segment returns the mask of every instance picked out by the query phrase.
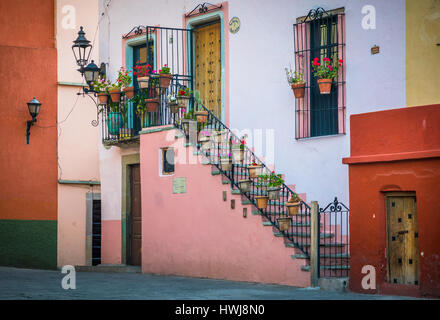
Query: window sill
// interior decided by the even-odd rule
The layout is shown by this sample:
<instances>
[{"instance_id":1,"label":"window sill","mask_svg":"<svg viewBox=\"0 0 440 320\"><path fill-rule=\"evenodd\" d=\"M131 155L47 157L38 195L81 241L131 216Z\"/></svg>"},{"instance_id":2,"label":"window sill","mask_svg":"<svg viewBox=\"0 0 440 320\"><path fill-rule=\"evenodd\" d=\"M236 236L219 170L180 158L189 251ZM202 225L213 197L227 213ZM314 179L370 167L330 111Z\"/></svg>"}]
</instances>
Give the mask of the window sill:
<instances>
[{"instance_id":1,"label":"window sill","mask_svg":"<svg viewBox=\"0 0 440 320\"><path fill-rule=\"evenodd\" d=\"M346 134L344 133L339 133L341 134L326 135L310 137L299 138L295 138L295 140L299 142L302 141L307 141L319 139L335 138L337 137L346 136Z\"/></svg>"}]
</instances>

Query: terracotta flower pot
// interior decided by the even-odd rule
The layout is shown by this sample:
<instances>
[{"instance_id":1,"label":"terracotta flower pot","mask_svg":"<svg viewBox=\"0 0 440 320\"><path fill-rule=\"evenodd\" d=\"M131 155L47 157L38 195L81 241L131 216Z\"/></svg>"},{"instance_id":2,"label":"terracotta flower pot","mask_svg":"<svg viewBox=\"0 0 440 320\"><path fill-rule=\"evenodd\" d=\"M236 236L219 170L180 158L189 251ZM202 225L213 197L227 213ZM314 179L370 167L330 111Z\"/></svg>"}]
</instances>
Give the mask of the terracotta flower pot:
<instances>
[{"instance_id":1,"label":"terracotta flower pot","mask_svg":"<svg viewBox=\"0 0 440 320\"><path fill-rule=\"evenodd\" d=\"M202 123L206 123L207 121L208 112L206 111L197 111L194 113L197 118L197 122Z\"/></svg>"},{"instance_id":2,"label":"terracotta flower pot","mask_svg":"<svg viewBox=\"0 0 440 320\"><path fill-rule=\"evenodd\" d=\"M132 99L134 96L134 87L132 86L128 87L127 87L123 89L124 92L127 99Z\"/></svg>"},{"instance_id":3,"label":"terracotta flower pot","mask_svg":"<svg viewBox=\"0 0 440 320\"><path fill-rule=\"evenodd\" d=\"M221 169L224 171L231 171L232 169L232 163L230 158L221 158L220 162L221 166Z\"/></svg>"},{"instance_id":4,"label":"terracotta flower pot","mask_svg":"<svg viewBox=\"0 0 440 320\"><path fill-rule=\"evenodd\" d=\"M168 88L172 79L172 74L159 74L159 84L160 88Z\"/></svg>"},{"instance_id":5,"label":"terracotta flower pot","mask_svg":"<svg viewBox=\"0 0 440 320\"><path fill-rule=\"evenodd\" d=\"M299 211L300 202L292 202L294 203L287 202L286 204L285 202L286 209L287 207L288 214L292 216L293 215L297 215Z\"/></svg>"},{"instance_id":6,"label":"terracotta flower pot","mask_svg":"<svg viewBox=\"0 0 440 320\"><path fill-rule=\"evenodd\" d=\"M250 178L257 178L261 173L262 166L260 165L251 165L247 167L249 168L248 169Z\"/></svg>"},{"instance_id":7,"label":"terracotta flower pot","mask_svg":"<svg viewBox=\"0 0 440 320\"><path fill-rule=\"evenodd\" d=\"M97 94L98 98L100 104L102 104L106 105L108 101L108 94L105 92L101 92Z\"/></svg>"},{"instance_id":8,"label":"terracotta flower pot","mask_svg":"<svg viewBox=\"0 0 440 320\"><path fill-rule=\"evenodd\" d=\"M238 146L239 147L232 148L232 157L234 162L237 163L242 163L244 158L244 149L242 149Z\"/></svg>"},{"instance_id":9,"label":"terracotta flower pot","mask_svg":"<svg viewBox=\"0 0 440 320\"><path fill-rule=\"evenodd\" d=\"M305 83L293 83L292 82L291 87L294 93L296 99L297 98L303 98L305 94Z\"/></svg>"},{"instance_id":10,"label":"terracotta flower pot","mask_svg":"<svg viewBox=\"0 0 440 320\"><path fill-rule=\"evenodd\" d=\"M317 80L319 87L321 95L322 94L330 94L331 91L332 79L319 79Z\"/></svg>"},{"instance_id":11,"label":"terracotta flower pot","mask_svg":"<svg viewBox=\"0 0 440 320\"><path fill-rule=\"evenodd\" d=\"M274 188L269 188L267 189L268 193L268 196L270 200L279 200L280 198L280 187L272 187Z\"/></svg>"},{"instance_id":12,"label":"terracotta flower pot","mask_svg":"<svg viewBox=\"0 0 440 320\"><path fill-rule=\"evenodd\" d=\"M109 91L111 98L112 102L120 102L121 92L121 90L119 89L113 89L115 90L111 90Z\"/></svg>"},{"instance_id":13,"label":"terracotta flower pot","mask_svg":"<svg viewBox=\"0 0 440 320\"><path fill-rule=\"evenodd\" d=\"M261 209L265 209L267 208L268 200L268 196L257 196L255 197L257 204L257 208Z\"/></svg>"},{"instance_id":14,"label":"terracotta flower pot","mask_svg":"<svg viewBox=\"0 0 440 320\"><path fill-rule=\"evenodd\" d=\"M150 112L156 112L159 103L159 99L157 98L152 98L148 99L145 99L147 111Z\"/></svg>"},{"instance_id":15,"label":"terracotta flower pot","mask_svg":"<svg viewBox=\"0 0 440 320\"><path fill-rule=\"evenodd\" d=\"M137 79L139 87L139 88L143 89L148 88L149 84L149 76L145 76L143 77L138 77Z\"/></svg>"},{"instance_id":16,"label":"terracotta flower pot","mask_svg":"<svg viewBox=\"0 0 440 320\"><path fill-rule=\"evenodd\" d=\"M251 188L252 182L253 181L248 179L246 180L240 180L238 181L239 187L242 192L249 192Z\"/></svg>"},{"instance_id":17,"label":"terracotta flower pot","mask_svg":"<svg viewBox=\"0 0 440 320\"><path fill-rule=\"evenodd\" d=\"M172 103L174 104L169 104L170 112L173 114L175 114L179 112L179 105L176 103Z\"/></svg>"},{"instance_id":18,"label":"terracotta flower pot","mask_svg":"<svg viewBox=\"0 0 440 320\"><path fill-rule=\"evenodd\" d=\"M213 132L214 140L215 141L218 143L221 143L225 141L226 140L225 135L226 135L226 131L224 130L220 130L222 131L215 131Z\"/></svg>"},{"instance_id":19,"label":"terracotta flower pot","mask_svg":"<svg viewBox=\"0 0 440 320\"><path fill-rule=\"evenodd\" d=\"M278 226L280 231L286 231L290 228L292 219L290 218L278 218L277 220Z\"/></svg>"}]
</instances>

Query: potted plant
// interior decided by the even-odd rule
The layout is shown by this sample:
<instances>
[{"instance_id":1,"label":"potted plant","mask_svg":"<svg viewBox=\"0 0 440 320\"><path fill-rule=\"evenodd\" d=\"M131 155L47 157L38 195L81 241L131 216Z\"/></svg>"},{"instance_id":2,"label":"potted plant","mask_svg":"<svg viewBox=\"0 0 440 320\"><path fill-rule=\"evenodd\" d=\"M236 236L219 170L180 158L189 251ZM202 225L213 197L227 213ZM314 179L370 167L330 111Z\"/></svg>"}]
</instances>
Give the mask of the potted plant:
<instances>
[{"instance_id":1,"label":"potted plant","mask_svg":"<svg viewBox=\"0 0 440 320\"><path fill-rule=\"evenodd\" d=\"M290 70L292 69L285 68L286 75L288 83L290 84L295 96L295 98L303 98L305 93L305 83L303 79L303 74L299 72L295 71Z\"/></svg>"},{"instance_id":2,"label":"potted plant","mask_svg":"<svg viewBox=\"0 0 440 320\"><path fill-rule=\"evenodd\" d=\"M140 89L143 89L148 88L149 84L150 72L151 67L148 63L147 65L136 65L133 69L133 76L137 76L137 81Z\"/></svg>"},{"instance_id":3,"label":"potted plant","mask_svg":"<svg viewBox=\"0 0 440 320\"><path fill-rule=\"evenodd\" d=\"M221 169L224 171L231 171L232 169L232 165L231 154L226 152L222 152L218 154L220 161Z\"/></svg>"},{"instance_id":4,"label":"potted plant","mask_svg":"<svg viewBox=\"0 0 440 320\"><path fill-rule=\"evenodd\" d=\"M262 209L266 209L268 202L269 198L266 191L267 180L268 176L266 175L260 175L257 177L257 181L256 186L259 191L257 196L255 196L257 207L257 208Z\"/></svg>"},{"instance_id":5,"label":"potted plant","mask_svg":"<svg viewBox=\"0 0 440 320\"><path fill-rule=\"evenodd\" d=\"M157 98L147 98L145 99L146 107L147 111L150 112L156 112L159 104L159 98L155 97Z\"/></svg>"},{"instance_id":6,"label":"potted plant","mask_svg":"<svg viewBox=\"0 0 440 320\"><path fill-rule=\"evenodd\" d=\"M179 105L178 105L176 96L174 94L170 94L167 96L168 100L168 107L170 108L170 112L174 114L178 113L179 111Z\"/></svg>"},{"instance_id":7,"label":"potted plant","mask_svg":"<svg viewBox=\"0 0 440 320\"><path fill-rule=\"evenodd\" d=\"M170 72L170 68L169 68L166 63L160 71L159 69L159 87L162 88L168 88L170 84L172 78L172 74Z\"/></svg>"},{"instance_id":8,"label":"potted plant","mask_svg":"<svg viewBox=\"0 0 440 320\"><path fill-rule=\"evenodd\" d=\"M273 170L272 172L268 178L267 186L268 194L270 200L279 200L280 198L280 194L281 186L283 185L284 181L281 174L276 174Z\"/></svg>"},{"instance_id":9,"label":"potted plant","mask_svg":"<svg viewBox=\"0 0 440 320\"><path fill-rule=\"evenodd\" d=\"M194 127L197 128L197 122L193 110L189 110L189 111L185 113L182 120L181 119L182 126L186 136L189 137L190 129Z\"/></svg>"},{"instance_id":10,"label":"potted plant","mask_svg":"<svg viewBox=\"0 0 440 320\"><path fill-rule=\"evenodd\" d=\"M109 91L112 102L120 102L121 92L121 86L120 81L117 80L115 83L110 84L108 91Z\"/></svg>"},{"instance_id":11,"label":"potted plant","mask_svg":"<svg viewBox=\"0 0 440 320\"><path fill-rule=\"evenodd\" d=\"M242 136L240 140L233 139L231 142L232 143L231 147L232 151L232 157L234 162L237 163L242 163L244 159L244 153L246 141L244 140L248 137L247 136L246 134Z\"/></svg>"},{"instance_id":12,"label":"potted plant","mask_svg":"<svg viewBox=\"0 0 440 320\"><path fill-rule=\"evenodd\" d=\"M100 77L99 79L94 82L93 87L95 91L97 93L99 104L106 105L108 101L108 95L109 81L106 81L104 78Z\"/></svg>"},{"instance_id":13,"label":"potted plant","mask_svg":"<svg viewBox=\"0 0 440 320\"><path fill-rule=\"evenodd\" d=\"M255 161L250 165L248 167L249 175L251 179L256 178L261 174L262 165L257 164Z\"/></svg>"},{"instance_id":14,"label":"potted plant","mask_svg":"<svg viewBox=\"0 0 440 320\"><path fill-rule=\"evenodd\" d=\"M123 88L124 93L127 99L132 99L134 96L134 87L129 85L132 83L132 78L129 74L130 72L125 70L122 66L118 73L118 75L117 82L120 83Z\"/></svg>"},{"instance_id":15,"label":"potted plant","mask_svg":"<svg viewBox=\"0 0 440 320\"><path fill-rule=\"evenodd\" d=\"M146 106L145 97L142 93L140 93L135 95L132 101L134 106L136 107L135 111L141 123L141 126L143 129L145 121L144 116L146 114L147 110Z\"/></svg>"},{"instance_id":16,"label":"potted plant","mask_svg":"<svg viewBox=\"0 0 440 320\"><path fill-rule=\"evenodd\" d=\"M223 129L217 129L215 130L214 130L212 134L213 134L214 138L213 140L219 144L226 140L226 135L227 131Z\"/></svg>"},{"instance_id":17,"label":"potted plant","mask_svg":"<svg viewBox=\"0 0 440 320\"><path fill-rule=\"evenodd\" d=\"M177 102L181 108L187 109L188 108L188 104L190 100L192 91L188 88L181 88L183 89L179 89L177 93Z\"/></svg>"},{"instance_id":18,"label":"potted plant","mask_svg":"<svg viewBox=\"0 0 440 320\"><path fill-rule=\"evenodd\" d=\"M337 78L338 74L338 70L339 66L342 66L343 61L340 59L337 63L332 61L330 58L326 57L323 58L323 63L321 64L318 57L315 57L312 63L312 65L314 72L314 76L319 79L317 80L319 88L321 94L330 94L332 82L334 78Z\"/></svg>"},{"instance_id":19,"label":"potted plant","mask_svg":"<svg viewBox=\"0 0 440 320\"><path fill-rule=\"evenodd\" d=\"M290 228L292 219L288 217L279 217L281 218L277 218L278 227L280 231L286 231Z\"/></svg>"},{"instance_id":20,"label":"potted plant","mask_svg":"<svg viewBox=\"0 0 440 320\"><path fill-rule=\"evenodd\" d=\"M248 179L238 180L239 187L242 192L249 192L251 188L252 184L252 180Z\"/></svg>"},{"instance_id":21,"label":"potted plant","mask_svg":"<svg viewBox=\"0 0 440 320\"><path fill-rule=\"evenodd\" d=\"M293 194L286 204L285 205L287 209L289 215L297 215L299 210L299 207L301 203L301 199L299 197L296 193L293 193Z\"/></svg>"}]
</instances>

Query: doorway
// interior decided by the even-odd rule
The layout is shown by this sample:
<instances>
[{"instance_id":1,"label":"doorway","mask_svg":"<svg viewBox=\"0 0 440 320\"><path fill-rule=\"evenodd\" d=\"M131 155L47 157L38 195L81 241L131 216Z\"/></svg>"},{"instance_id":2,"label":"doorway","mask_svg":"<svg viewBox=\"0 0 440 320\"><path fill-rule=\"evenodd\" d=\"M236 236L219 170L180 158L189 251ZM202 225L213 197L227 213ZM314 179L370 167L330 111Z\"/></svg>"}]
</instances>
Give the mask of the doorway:
<instances>
[{"instance_id":1,"label":"doorway","mask_svg":"<svg viewBox=\"0 0 440 320\"><path fill-rule=\"evenodd\" d=\"M417 217L417 205L415 193L386 193L387 229L387 250L388 282L395 284L402 284L419 285L419 255L418 240Z\"/></svg>"},{"instance_id":2,"label":"doorway","mask_svg":"<svg viewBox=\"0 0 440 320\"><path fill-rule=\"evenodd\" d=\"M137 266L141 266L142 233L142 222L141 199L140 164L134 164L129 166L130 176L130 207L131 209L128 215L128 227L127 256L127 264Z\"/></svg>"},{"instance_id":3,"label":"doorway","mask_svg":"<svg viewBox=\"0 0 440 320\"><path fill-rule=\"evenodd\" d=\"M222 119L222 91L221 87L222 82L221 73L221 22L218 20L206 24L195 26L193 31L194 37L195 59L194 70L195 89L199 92L199 97L203 105L212 112L217 118Z\"/></svg>"}]
</instances>

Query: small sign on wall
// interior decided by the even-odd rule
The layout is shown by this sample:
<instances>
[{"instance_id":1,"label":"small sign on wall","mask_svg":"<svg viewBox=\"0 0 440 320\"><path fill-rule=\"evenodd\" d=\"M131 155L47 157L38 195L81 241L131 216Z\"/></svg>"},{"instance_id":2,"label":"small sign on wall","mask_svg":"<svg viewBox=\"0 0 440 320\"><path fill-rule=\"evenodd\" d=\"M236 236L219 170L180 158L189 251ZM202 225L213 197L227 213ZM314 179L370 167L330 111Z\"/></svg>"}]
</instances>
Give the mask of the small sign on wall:
<instances>
[{"instance_id":1,"label":"small sign on wall","mask_svg":"<svg viewBox=\"0 0 440 320\"><path fill-rule=\"evenodd\" d=\"M181 177L179 178L173 178L173 194L179 194L186 193L186 179L185 177Z\"/></svg>"}]
</instances>

